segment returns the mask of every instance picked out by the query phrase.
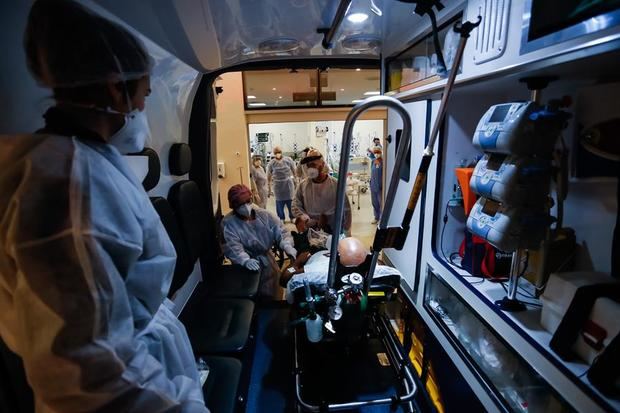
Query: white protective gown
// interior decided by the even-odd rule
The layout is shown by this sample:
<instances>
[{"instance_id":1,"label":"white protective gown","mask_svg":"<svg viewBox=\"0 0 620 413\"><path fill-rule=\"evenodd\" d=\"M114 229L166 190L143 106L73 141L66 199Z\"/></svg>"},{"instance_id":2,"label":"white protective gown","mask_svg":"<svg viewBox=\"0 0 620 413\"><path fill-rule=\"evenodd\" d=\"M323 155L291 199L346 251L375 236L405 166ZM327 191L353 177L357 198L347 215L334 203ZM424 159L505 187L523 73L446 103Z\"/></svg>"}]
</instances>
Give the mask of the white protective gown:
<instances>
[{"instance_id":1,"label":"white protective gown","mask_svg":"<svg viewBox=\"0 0 620 413\"><path fill-rule=\"evenodd\" d=\"M269 163L267 167L267 172L269 176L271 176L273 182L272 187L275 198L278 201L292 200L294 193L294 183L293 178L295 175L295 162L289 157L284 157L279 160L274 158Z\"/></svg>"},{"instance_id":2,"label":"white protective gown","mask_svg":"<svg viewBox=\"0 0 620 413\"><path fill-rule=\"evenodd\" d=\"M276 243L283 249L293 246L293 240L290 233L275 215L263 209L253 208L255 219L251 220L244 220L231 211L223 219L223 228L225 241L224 248L224 254L235 264L244 265L246 261L252 258L258 260L261 266L260 283L259 291L261 295L280 299L280 289L278 283L280 269L271 251L271 247Z\"/></svg>"},{"instance_id":3,"label":"white protective gown","mask_svg":"<svg viewBox=\"0 0 620 413\"><path fill-rule=\"evenodd\" d=\"M105 143L51 135L36 134L0 137L0 297L0 332L8 347L22 358L29 382L34 391L37 412L207 412L199 382L196 365L185 329L164 303L175 265L175 252L160 220L142 187L115 148Z\"/></svg>"},{"instance_id":4,"label":"white protective gown","mask_svg":"<svg viewBox=\"0 0 620 413\"><path fill-rule=\"evenodd\" d=\"M255 189L258 194L260 198L260 202L256 202L258 206L264 209L266 206L268 195L268 188L267 175L265 171L262 166L258 167L252 166L250 169L250 173L253 185L253 189Z\"/></svg>"},{"instance_id":5,"label":"white protective gown","mask_svg":"<svg viewBox=\"0 0 620 413\"><path fill-rule=\"evenodd\" d=\"M306 215L313 219L318 221L322 213L327 217L330 227L334 227L334 218L336 206L336 198L338 181L329 175L326 180L320 183L316 183L309 178L302 181L299 185L292 203L292 212L295 217L300 217ZM346 232L350 230L352 219L351 214L351 210L348 198L345 195L345 207L343 224L343 228Z\"/></svg>"}]
</instances>

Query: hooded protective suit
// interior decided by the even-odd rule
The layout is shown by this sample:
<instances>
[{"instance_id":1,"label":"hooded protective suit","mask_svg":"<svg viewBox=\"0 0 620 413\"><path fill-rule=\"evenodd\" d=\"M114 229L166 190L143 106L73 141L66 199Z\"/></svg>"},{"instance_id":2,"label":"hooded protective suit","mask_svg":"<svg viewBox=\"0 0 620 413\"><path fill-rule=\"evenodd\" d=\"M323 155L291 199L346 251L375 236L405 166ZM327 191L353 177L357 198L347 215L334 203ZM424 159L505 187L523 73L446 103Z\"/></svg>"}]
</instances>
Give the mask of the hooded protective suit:
<instances>
[{"instance_id":1,"label":"hooded protective suit","mask_svg":"<svg viewBox=\"0 0 620 413\"><path fill-rule=\"evenodd\" d=\"M175 263L175 252L159 218L142 187L116 148L96 139L82 140L72 137L36 134L0 138L0 257L0 331L7 346L22 358L29 383L33 387L37 412L131 411L150 412L206 412L196 366L185 329L164 303L170 284Z\"/></svg>"},{"instance_id":2,"label":"hooded protective suit","mask_svg":"<svg viewBox=\"0 0 620 413\"><path fill-rule=\"evenodd\" d=\"M253 208L252 214L254 219L246 220L239 216L234 211L227 214L223 220L223 228L225 241L224 248L225 255L235 264L243 265L250 259L255 259L259 261L261 266L260 285L259 290L262 295L279 299L280 290L278 284L279 268L271 251L271 247L277 242L284 251L294 251L293 240L289 232L281 223L278 218L268 211L258 208Z\"/></svg>"},{"instance_id":3,"label":"hooded protective suit","mask_svg":"<svg viewBox=\"0 0 620 413\"><path fill-rule=\"evenodd\" d=\"M273 191L276 200L280 201L293 199L294 189L294 183L293 178L295 175L295 162L289 157L286 156L281 159L272 159L267 166L267 171L268 175L273 181Z\"/></svg>"}]
</instances>

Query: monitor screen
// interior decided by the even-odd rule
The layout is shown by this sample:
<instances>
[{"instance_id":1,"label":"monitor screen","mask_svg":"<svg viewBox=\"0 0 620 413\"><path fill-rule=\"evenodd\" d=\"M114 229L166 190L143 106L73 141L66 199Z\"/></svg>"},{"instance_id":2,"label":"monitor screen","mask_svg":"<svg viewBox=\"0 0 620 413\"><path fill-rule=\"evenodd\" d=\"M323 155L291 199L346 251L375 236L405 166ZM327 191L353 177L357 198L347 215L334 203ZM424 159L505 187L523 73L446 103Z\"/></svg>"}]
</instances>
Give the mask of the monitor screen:
<instances>
[{"instance_id":1,"label":"monitor screen","mask_svg":"<svg viewBox=\"0 0 620 413\"><path fill-rule=\"evenodd\" d=\"M504 121L509 110L512 105L508 104L506 105L502 105L496 106L490 118L489 117L489 122L500 122Z\"/></svg>"},{"instance_id":2,"label":"monitor screen","mask_svg":"<svg viewBox=\"0 0 620 413\"><path fill-rule=\"evenodd\" d=\"M588 19L611 11L620 8L620 0L563 0L559 1L541 0L532 0L530 23L528 35L528 42L582 22Z\"/></svg>"}]
</instances>

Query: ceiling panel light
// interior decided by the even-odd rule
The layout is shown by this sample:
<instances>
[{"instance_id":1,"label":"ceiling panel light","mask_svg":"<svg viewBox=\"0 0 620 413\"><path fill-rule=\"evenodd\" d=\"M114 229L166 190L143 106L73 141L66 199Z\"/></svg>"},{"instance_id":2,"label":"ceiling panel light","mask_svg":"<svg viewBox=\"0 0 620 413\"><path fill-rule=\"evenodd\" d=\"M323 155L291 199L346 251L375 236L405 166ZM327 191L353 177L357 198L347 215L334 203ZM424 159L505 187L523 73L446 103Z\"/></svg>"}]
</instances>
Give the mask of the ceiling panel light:
<instances>
[{"instance_id":1,"label":"ceiling panel light","mask_svg":"<svg viewBox=\"0 0 620 413\"><path fill-rule=\"evenodd\" d=\"M375 96L380 95L380 92L378 91L368 91L364 93L364 96Z\"/></svg>"},{"instance_id":2,"label":"ceiling panel light","mask_svg":"<svg viewBox=\"0 0 620 413\"><path fill-rule=\"evenodd\" d=\"M375 49L381 46L381 40L378 36L370 34L354 34L345 37L342 41L342 46L346 49L354 51L367 51Z\"/></svg>"},{"instance_id":3,"label":"ceiling panel light","mask_svg":"<svg viewBox=\"0 0 620 413\"><path fill-rule=\"evenodd\" d=\"M256 99L256 96L252 95L248 95L247 98L248 99Z\"/></svg>"},{"instance_id":4,"label":"ceiling panel light","mask_svg":"<svg viewBox=\"0 0 620 413\"><path fill-rule=\"evenodd\" d=\"M259 44L258 49L259 52L268 54L292 52L296 50L300 47L300 43L297 39L286 37L278 37L270 39L264 41Z\"/></svg>"},{"instance_id":5,"label":"ceiling panel light","mask_svg":"<svg viewBox=\"0 0 620 413\"><path fill-rule=\"evenodd\" d=\"M260 102L256 102L252 103L249 103L249 106L254 107L259 107L266 106L266 103Z\"/></svg>"},{"instance_id":6,"label":"ceiling panel light","mask_svg":"<svg viewBox=\"0 0 620 413\"><path fill-rule=\"evenodd\" d=\"M368 15L360 12L361 13L353 13L347 16L347 20L348 20L353 23L361 23L367 20L368 19Z\"/></svg>"},{"instance_id":7,"label":"ceiling panel light","mask_svg":"<svg viewBox=\"0 0 620 413\"><path fill-rule=\"evenodd\" d=\"M358 71L361 71L361 68L357 68L354 70Z\"/></svg>"},{"instance_id":8,"label":"ceiling panel light","mask_svg":"<svg viewBox=\"0 0 620 413\"><path fill-rule=\"evenodd\" d=\"M351 103L358 103L363 101L363 99L356 99L351 101L353 102Z\"/></svg>"}]
</instances>

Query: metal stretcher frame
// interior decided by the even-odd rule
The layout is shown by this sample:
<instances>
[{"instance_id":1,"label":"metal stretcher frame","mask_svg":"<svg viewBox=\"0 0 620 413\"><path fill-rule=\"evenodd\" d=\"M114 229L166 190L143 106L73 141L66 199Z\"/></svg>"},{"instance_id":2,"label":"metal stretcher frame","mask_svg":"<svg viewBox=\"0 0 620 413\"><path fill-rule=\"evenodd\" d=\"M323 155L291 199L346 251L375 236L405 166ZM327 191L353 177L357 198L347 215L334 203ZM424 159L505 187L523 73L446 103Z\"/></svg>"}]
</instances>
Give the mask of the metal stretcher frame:
<instances>
[{"instance_id":1,"label":"metal stretcher frame","mask_svg":"<svg viewBox=\"0 0 620 413\"><path fill-rule=\"evenodd\" d=\"M304 401L301 393L302 385L302 377L303 371L299 357L299 348L298 341L299 327L294 329L294 361L295 383L296 388L295 393L298 404L302 411L313 412L329 412L353 409L367 406L386 405L390 405L394 407L398 405L405 404L408 412L412 413L417 411L414 407L414 399L417 393L418 386L414 378L413 368L407 357L403 355L403 350L395 337L390 325L384 316L375 313L372 317L371 321L385 347L388 356L390 360L390 364L395 370L396 377L400 380L405 391L405 395L395 395L389 398L383 398L361 401L353 401L345 403L341 403L317 405L311 404Z\"/></svg>"}]
</instances>

